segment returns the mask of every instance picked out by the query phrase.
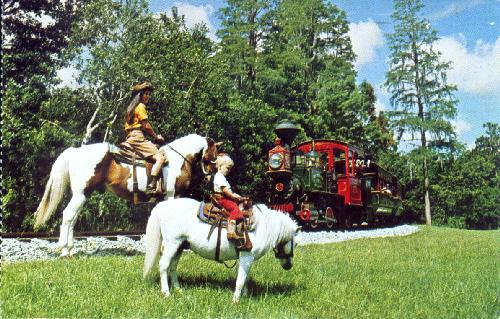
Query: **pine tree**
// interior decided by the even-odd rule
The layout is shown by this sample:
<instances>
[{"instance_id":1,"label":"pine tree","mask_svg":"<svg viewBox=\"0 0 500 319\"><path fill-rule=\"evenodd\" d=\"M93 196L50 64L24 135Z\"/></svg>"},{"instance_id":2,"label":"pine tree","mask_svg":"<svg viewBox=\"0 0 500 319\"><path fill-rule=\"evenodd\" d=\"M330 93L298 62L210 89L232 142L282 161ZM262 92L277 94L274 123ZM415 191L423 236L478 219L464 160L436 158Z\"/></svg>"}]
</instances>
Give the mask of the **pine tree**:
<instances>
[{"instance_id":1,"label":"pine tree","mask_svg":"<svg viewBox=\"0 0 500 319\"><path fill-rule=\"evenodd\" d=\"M266 32L263 27L266 25L267 14L272 4L270 0L254 0L250 1L238 0L228 0L226 6L220 9L219 16L221 20L222 28L218 31L218 35L221 39L221 54L229 65L231 70L231 76L235 82L235 86L240 93L244 93L255 94L255 82L257 75L256 63L257 64L258 47L262 40Z\"/></svg>"},{"instance_id":2,"label":"pine tree","mask_svg":"<svg viewBox=\"0 0 500 319\"><path fill-rule=\"evenodd\" d=\"M422 0L395 0L392 18L394 22L394 33L388 35L389 44L391 49L389 71L387 72L385 86L391 94L391 103L395 110L389 113L392 123L401 137L404 132L412 135L411 140L417 134L420 143L419 148L423 170L426 224L431 225L431 213L429 189L429 146L438 145L445 145L455 138L453 128L449 120L456 116L456 105L457 101L453 95L456 87L447 83L446 73L450 68L450 63L441 61L441 53L433 49L433 44L438 39L437 32L432 29L428 20L419 16L423 7Z\"/></svg>"}]
</instances>

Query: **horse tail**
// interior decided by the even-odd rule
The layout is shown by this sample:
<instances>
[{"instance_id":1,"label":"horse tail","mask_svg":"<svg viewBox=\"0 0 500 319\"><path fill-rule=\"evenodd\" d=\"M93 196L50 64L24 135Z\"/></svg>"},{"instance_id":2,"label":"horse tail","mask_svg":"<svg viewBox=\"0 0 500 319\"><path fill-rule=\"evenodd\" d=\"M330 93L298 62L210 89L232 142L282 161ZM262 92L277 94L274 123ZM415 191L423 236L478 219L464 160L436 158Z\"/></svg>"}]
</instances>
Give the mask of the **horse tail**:
<instances>
[{"instance_id":1,"label":"horse tail","mask_svg":"<svg viewBox=\"0 0 500 319\"><path fill-rule=\"evenodd\" d=\"M69 177L69 162L74 148L68 148L58 157L52 167L49 179L46 185L43 197L35 213L36 218L34 226L36 230L48 220L57 208L63 197L68 187L70 178Z\"/></svg>"},{"instance_id":2,"label":"horse tail","mask_svg":"<svg viewBox=\"0 0 500 319\"><path fill-rule=\"evenodd\" d=\"M160 218L159 214L160 210L154 208L148 220L146 229L145 244L145 257L143 275L144 278L148 277L152 270L154 266L158 261L159 254L161 245L161 239Z\"/></svg>"}]
</instances>

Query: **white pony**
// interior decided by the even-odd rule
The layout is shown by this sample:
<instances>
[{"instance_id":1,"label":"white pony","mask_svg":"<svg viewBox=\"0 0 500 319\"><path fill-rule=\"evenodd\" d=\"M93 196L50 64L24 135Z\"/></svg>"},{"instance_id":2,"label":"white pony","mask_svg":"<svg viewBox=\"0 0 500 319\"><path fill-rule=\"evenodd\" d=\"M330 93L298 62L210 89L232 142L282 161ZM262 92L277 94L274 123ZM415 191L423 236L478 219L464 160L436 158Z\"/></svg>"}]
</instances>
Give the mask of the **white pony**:
<instances>
[{"instance_id":1,"label":"white pony","mask_svg":"<svg viewBox=\"0 0 500 319\"><path fill-rule=\"evenodd\" d=\"M72 255L73 239L73 230L78 214L86 200L94 190L108 190L125 199L131 201L133 196L133 188L132 165L117 163L109 152L110 146L107 142L66 149L53 164L43 197L35 213L36 218L35 229L44 224L55 211L69 186L72 192L72 198L64 210L58 246L62 257ZM190 134L162 147L168 159L168 165L162 168L164 187L166 191L166 199L180 196L189 188L194 170L200 167L204 174L208 174L217 156L217 147L222 143L216 143L211 139L194 134ZM144 192L147 185L146 168L137 166L137 179L140 198L146 198Z\"/></svg>"},{"instance_id":2,"label":"white pony","mask_svg":"<svg viewBox=\"0 0 500 319\"><path fill-rule=\"evenodd\" d=\"M200 221L197 216L200 206L198 201L188 198L178 198L159 203L152 211L148 221L146 232L146 252L144 266L144 275L146 279L151 272L158 259L161 245L163 242L163 251L159 263L161 283L161 290L166 296L170 296L168 278L169 276L174 288L180 288L177 276L176 269L184 247L187 243L192 251L205 258L215 260L217 237L216 232L207 240L210 225ZM242 251L238 254L233 243L226 239L227 233L224 229L221 234L220 255L219 259L223 261L239 259L239 265L233 302L238 302L243 288L243 293L247 293L245 286L252 263L261 257L272 248L275 250L275 257L279 259L282 267L288 271L292 266L294 245L293 240L300 227L287 215L270 209L262 204L256 204L253 209L255 217L255 230L248 233L254 248L250 251Z\"/></svg>"}]
</instances>

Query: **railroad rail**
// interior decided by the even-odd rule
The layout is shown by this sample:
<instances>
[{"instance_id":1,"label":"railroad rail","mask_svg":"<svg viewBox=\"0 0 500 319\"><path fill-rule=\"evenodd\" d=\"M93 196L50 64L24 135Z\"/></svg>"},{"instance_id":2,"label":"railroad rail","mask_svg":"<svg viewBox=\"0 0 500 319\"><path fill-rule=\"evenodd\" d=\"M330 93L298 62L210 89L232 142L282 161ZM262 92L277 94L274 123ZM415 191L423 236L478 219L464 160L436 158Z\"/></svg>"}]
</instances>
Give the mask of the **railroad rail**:
<instances>
[{"instance_id":1,"label":"railroad rail","mask_svg":"<svg viewBox=\"0 0 500 319\"><path fill-rule=\"evenodd\" d=\"M81 239L91 237L102 237L113 240L117 238L117 236L123 236L138 240L140 239L141 235L144 235L145 231L103 231L97 232L76 232L74 236L75 239ZM53 233L43 232L10 232L6 233L1 233L1 238L13 238L23 240L29 240L38 238L41 239L45 239L51 241L58 240L58 235Z\"/></svg>"}]
</instances>

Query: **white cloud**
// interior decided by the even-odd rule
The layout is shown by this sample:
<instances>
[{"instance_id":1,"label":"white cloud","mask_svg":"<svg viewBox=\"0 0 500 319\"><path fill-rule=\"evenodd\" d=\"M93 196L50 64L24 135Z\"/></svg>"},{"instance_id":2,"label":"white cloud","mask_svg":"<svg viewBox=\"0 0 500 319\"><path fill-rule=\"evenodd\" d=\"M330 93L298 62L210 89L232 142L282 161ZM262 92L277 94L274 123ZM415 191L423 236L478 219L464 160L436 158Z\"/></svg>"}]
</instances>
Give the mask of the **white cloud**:
<instances>
[{"instance_id":1,"label":"white cloud","mask_svg":"<svg viewBox=\"0 0 500 319\"><path fill-rule=\"evenodd\" d=\"M472 130L472 125L466 121L460 118L452 122L454 129L457 134L457 135L462 136L463 134Z\"/></svg>"},{"instance_id":2,"label":"white cloud","mask_svg":"<svg viewBox=\"0 0 500 319\"><path fill-rule=\"evenodd\" d=\"M435 48L441 52L444 60L453 62L453 69L448 72L449 83L457 84L459 89L474 94L496 96L500 96L500 36L496 39L495 43L489 43L479 40L475 43L474 49L470 50L467 47L466 37L462 34L455 36L444 37L435 43Z\"/></svg>"},{"instance_id":3,"label":"white cloud","mask_svg":"<svg viewBox=\"0 0 500 319\"><path fill-rule=\"evenodd\" d=\"M361 66L374 60L376 53L376 49L383 46L384 41L382 32L378 25L374 21L370 20L366 22L352 23L349 25L349 29L348 35L350 36L354 52L357 56L355 63L356 69L359 69Z\"/></svg>"},{"instance_id":4,"label":"white cloud","mask_svg":"<svg viewBox=\"0 0 500 319\"><path fill-rule=\"evenodd\" d=\"M381 111L385 111L389 109L388 108L384 103L377 99L375 103L375 111L377 115L379 115Z\"/></svg>"},{"instance_id":5,"label":"white cloud","mask_svg":"<svg viewBox=\"0 0 500 319\"><path fill-rule=\"evenodd\" d=\"M210 20L210 16L216 12L211 4L197 6L187 3L176 2L174 5L178 8L179 15L184 15L187 28L193 28L196 24L203 23L206 25L209 31L208 37L214 41L218 39L215 34L215 28L213 24ZM171 16L171 13L168 14Z\"/></svg>"},{"instance_id":6,"label":"white cloud","mask_svg":"<svg viewBox=\"0 0 500 319\"><path fill-rule=\"evenodd\" d=\"M465 0L460 2L456 1L450 4L441 10L434 13L429 16L429 21L436 21L453 15L457 15L462 12L477 6L485 2L484 0Z\"/></svg>"},{"instance_id":7,"label":"white cloud","mask_svg":"<svg viewBox=\"0 0 500 319\"><path fill-rule=\"evenodd\" d=\"M57 71L57 75L62 82L57 86L59 87L64 87L77 88L78 86L76 79L79 73L79 71L73 67L69 66L71 67L64 68Z\"/></svg>"}]
</instances>

